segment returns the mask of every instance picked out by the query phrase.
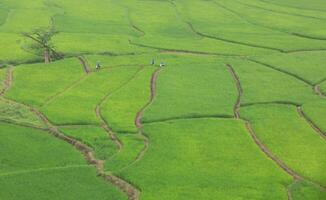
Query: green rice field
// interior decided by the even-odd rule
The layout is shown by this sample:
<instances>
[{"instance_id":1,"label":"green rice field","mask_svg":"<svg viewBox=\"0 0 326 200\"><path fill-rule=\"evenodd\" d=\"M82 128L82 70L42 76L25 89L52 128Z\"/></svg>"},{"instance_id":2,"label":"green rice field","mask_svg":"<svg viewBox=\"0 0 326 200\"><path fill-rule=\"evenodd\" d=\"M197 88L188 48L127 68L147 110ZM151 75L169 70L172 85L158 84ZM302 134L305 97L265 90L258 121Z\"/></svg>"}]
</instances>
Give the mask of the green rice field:
<instances>
[{"instance_id":1,"label":"green rice field","mask_svg":"<svg viewBox=\"0 0 326 200\"><path fill-rule=\"evenodd\" d=\"M0 200L326 200L326 2L321 0L130 0L0 0Z\"/></svg>"}]
</instances>

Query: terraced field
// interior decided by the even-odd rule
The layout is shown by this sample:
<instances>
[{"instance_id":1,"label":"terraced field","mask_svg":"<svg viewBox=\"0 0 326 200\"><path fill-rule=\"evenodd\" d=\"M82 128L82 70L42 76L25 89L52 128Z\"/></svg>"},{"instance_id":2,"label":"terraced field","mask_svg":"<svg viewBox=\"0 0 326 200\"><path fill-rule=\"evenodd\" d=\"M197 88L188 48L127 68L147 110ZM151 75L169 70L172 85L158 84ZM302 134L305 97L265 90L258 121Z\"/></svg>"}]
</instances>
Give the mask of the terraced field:
<instances>
[{"instance_id":1,"label":"terraced field","mask_svg":"<svg viewBox=\"0 0 326 200\"><path fill-rule=\"evenodd\" d=\"M188 199L213 200L326 200L326 3L322 0L210 0L165 0L155 1L133 0L95 0L89 1L67 0L1 0L0 5L0 162L0 200L63 200L91 199L100 200L184 200Z\"/></svg>"}]
</instances>

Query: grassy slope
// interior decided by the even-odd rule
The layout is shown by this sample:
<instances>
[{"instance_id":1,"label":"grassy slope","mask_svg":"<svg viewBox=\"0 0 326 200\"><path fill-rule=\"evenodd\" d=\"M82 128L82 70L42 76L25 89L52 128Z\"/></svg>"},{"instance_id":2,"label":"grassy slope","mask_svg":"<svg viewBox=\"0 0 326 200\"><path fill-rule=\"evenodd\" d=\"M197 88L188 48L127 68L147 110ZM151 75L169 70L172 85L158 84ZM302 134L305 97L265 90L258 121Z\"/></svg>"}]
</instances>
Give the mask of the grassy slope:
<instances>
[{"instance_id":1,"label":"grassy slope","mask_svg":"<svg viewBox=\"0 0 326 200\"><path fill-rule=\"evenodd\" d=\"M55 95L60 92L73 83L79 79L84 73L82 66L77 59L71 58L51 63L47 65L41 63L37 64L22 65L15 68L13 76L14 79L12 87L5 96L7 97L28 104L35 106L40 106L46 102L50 97Z\"/></svg>"},{"instance_id":2,"label":"grassy slope","mask_svg":"<svg viewBox=\"0 0 326 200\"><path fill-rule=\"evenodd\" d=\"M158 123L145 126L145 132L150 138L150 148L141 161L137 163L132 167L120 174L142 189L141 197L143 200L154 199L167 199L171 200L176 199L252 199L287 199L286 191L286 187L292 180L285 174L271 161L264 156L264 155L252 141L244 126L240 121L221 119L199 119L195 120L180 120L167 123Z\"/></svg>"},{"instance_id":3,"label":"grassy slope","mask_svg":"<svg viewBox=\"0 0 326 200\"><path fill-rule=\"evenodd\" d=\"M252 122L253 129L264 144L280 159L286 164L301 175L326 187L326 175L322 172L326 165L326 156L325 158L326 148L325 141L314 131L304 119L300 118L295 107L286 105L259 105L243 108L241 108L241 116Z\"/></svg>"},{"instance_id":4,"label":"grassy slope","mask_svg":"<svg viewBox=\"0 0 326 200\"><path fill-rule=\"evenodd\" d=\"M1 188L0 195L1 199L88 199L92 198L101 199L126 199L124 195L111 185L96 177L95 170L93 167L87 166L85 161L82 155L67 143L58 140L43 131L29 128L23 128L18 126L0 123L0 147L2 153L0 157L0 182Z\"/></svg>"}]
</instances>

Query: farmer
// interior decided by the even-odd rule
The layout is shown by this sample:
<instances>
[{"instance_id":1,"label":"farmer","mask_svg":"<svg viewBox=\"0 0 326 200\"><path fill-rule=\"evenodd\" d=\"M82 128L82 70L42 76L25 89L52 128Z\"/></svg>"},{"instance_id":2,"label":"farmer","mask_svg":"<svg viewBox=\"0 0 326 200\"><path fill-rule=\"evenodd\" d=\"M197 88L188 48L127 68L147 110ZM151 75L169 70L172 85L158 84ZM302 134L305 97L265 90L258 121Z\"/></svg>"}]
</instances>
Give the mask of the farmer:
<instances>
[{"instance_id":1,"label":"farmer","mask_svg":"<svg viewBox=\"0 0 326 200\"><path fill-rule=\"evenodd\" d=\"M155 64L155 60L153 59L152 58L151 65L154 65Z\"/></svg>"},{"instance_id":2,"label":"farmer","mask_svg":"<svg viewBox=\"0 0 326 200\"><path fill-rule=\"evenodd\" d=\"M96 65L96 70L100 70L101 66L99 60Z\"/></svg>"},{"instance_id":3,"label":"farmer","mask_svg":"<svg viewBox=\"0 0 326 200\"><path fill-rule=\"evenodd\" d=\"M164 61L163 63L162 61L160 64L160 67L164 67L165 65Z\"/></svg>"}]
</instances>

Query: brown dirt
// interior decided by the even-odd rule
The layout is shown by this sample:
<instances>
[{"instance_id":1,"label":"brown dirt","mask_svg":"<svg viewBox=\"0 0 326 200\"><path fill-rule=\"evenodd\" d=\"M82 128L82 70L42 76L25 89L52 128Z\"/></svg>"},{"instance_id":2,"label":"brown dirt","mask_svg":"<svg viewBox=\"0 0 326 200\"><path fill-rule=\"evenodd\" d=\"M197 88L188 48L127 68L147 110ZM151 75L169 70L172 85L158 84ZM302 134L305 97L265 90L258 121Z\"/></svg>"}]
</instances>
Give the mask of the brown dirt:
<instances>
[{"instance_id":1,"label":"brown dirt","mask_svg":"<svg viewBox=\"0 0 326 200\"><path fill-rule=\"evenodd\" d=\"M320 89L320 85L315 85L314 88L314 92L322 98L326 99L326 96L322 93Z\"/></svg>"},{"instance_id":2,"label":"brown dirt","mask_svg":"<svg viewBox=\"0 0 326 200\"><path fill-rule=\"evenodd\" d=\"M87 59L81 56L78 57L78 58L81 63L83 66L83 68L86 74L90 73L91 72L91 68L90 68L87 60L85 60Z\"/></svg>"},{"instance_id":3,"label":"brown dirt","mask_svg":"<svg viewBox=\"0 0 326 200\"><path fill-rule=\"evenodd\" d=\"M239 112L241 104L241 99L243 92L241 84L239 79L235 72L235 70L233 68L230 64L227 64L228 69L233 79L236 84L237 89L238 93L238 96L235 104L233 109L235 118L240 119L240 114Z\"/></svg>"},{"instance_id":4,"label":"brown dirt","mask_svg":"<svg viewBox=\"0 0 326 200\"><path fill-rule=\"evenodd\" d=\"M305 119L308 124L312 127L319 136L326 140L326 133L324 133L321 129L317 127L313 121L303 112L301 107L299 105L297 108L297 111L300 116L301 117Z\"/></svg>"},{"instance_id":5,"label":"brown dirt","mask_svg":"<svg viewBox=\"0 0 326 200\"><path fill-rule=\"evenodd\" d=\"M9 66L8 70L7 68L6 80L4 82L4 87L0 92L0 96L4 95L6 91L8 91L12 85L13 75L13 66Z\"/></svg>"},{"instance_id":6,"label":"brown dirt","mask_svg":"<svg viewBox=\"0 0 326 200\"><path fill-rule=\"evenodd\" d=\"M139 198L139 191L130 184L127 182L118 177L113 175L109 175L104 172L104 166L103 168L104 161L96 159L91 148L84 144L72 138L66 136L59 131L56 127L52 125L48 119L39 111L33 108L31 108L34 113L40 117L47 126L50 133L54 136L58 138L67 142L72 145L79 151L83 154L88 163L95 166L97 170L97 174L102 177L106 180L110 182L128 195L128 199L131 200L138 200Z\"/></svg>"},{"instance_id":7,"label":"brown dirt","mask_svg":"<svg viewBox=\"0 0 326 200\"><path fill-rule=\"evenodd\" d=\"M161 71L161 68L157 68L159 69L156 69L152 76L151 81L151 86L150 84L151 90L151 95L149 100L141 109L137 114L135 120L135 124L138 129L139 129L139 133L144 140L144 147L141 151L137 156L136 159L129 165L132 165L140 160L145 154L149 146L149 139L144 133L142 129L143 126L141 121L145 110L152 104L156 96L156 85L158 76Z\"/></svg>"},{"instance_id":8,"label":"brown dirt","mask_svg":"<svg viewBox=\"0 0 326 200\"><path fill-rule=\"evenodd\" d=\"M293 198L290 190L288 188L287 191L288 200L293 200Z\"/></svg>"},{"instance_id":9,"label":"brown dirt","mask_svg":"<svg viewBox=\"0 0 326 200\"><path fill-rule=\"evenodd\" d=\"M111 139L116 145L118 149L118 151L122 151L121 150L123 146L122 142L118 139L116 135L111 129L108 124L105 120L101 114L100 105L101 104L98 104L95 109L97 118L100 120L101 127L106 131Z\"/></svg>"}]
</instances>

